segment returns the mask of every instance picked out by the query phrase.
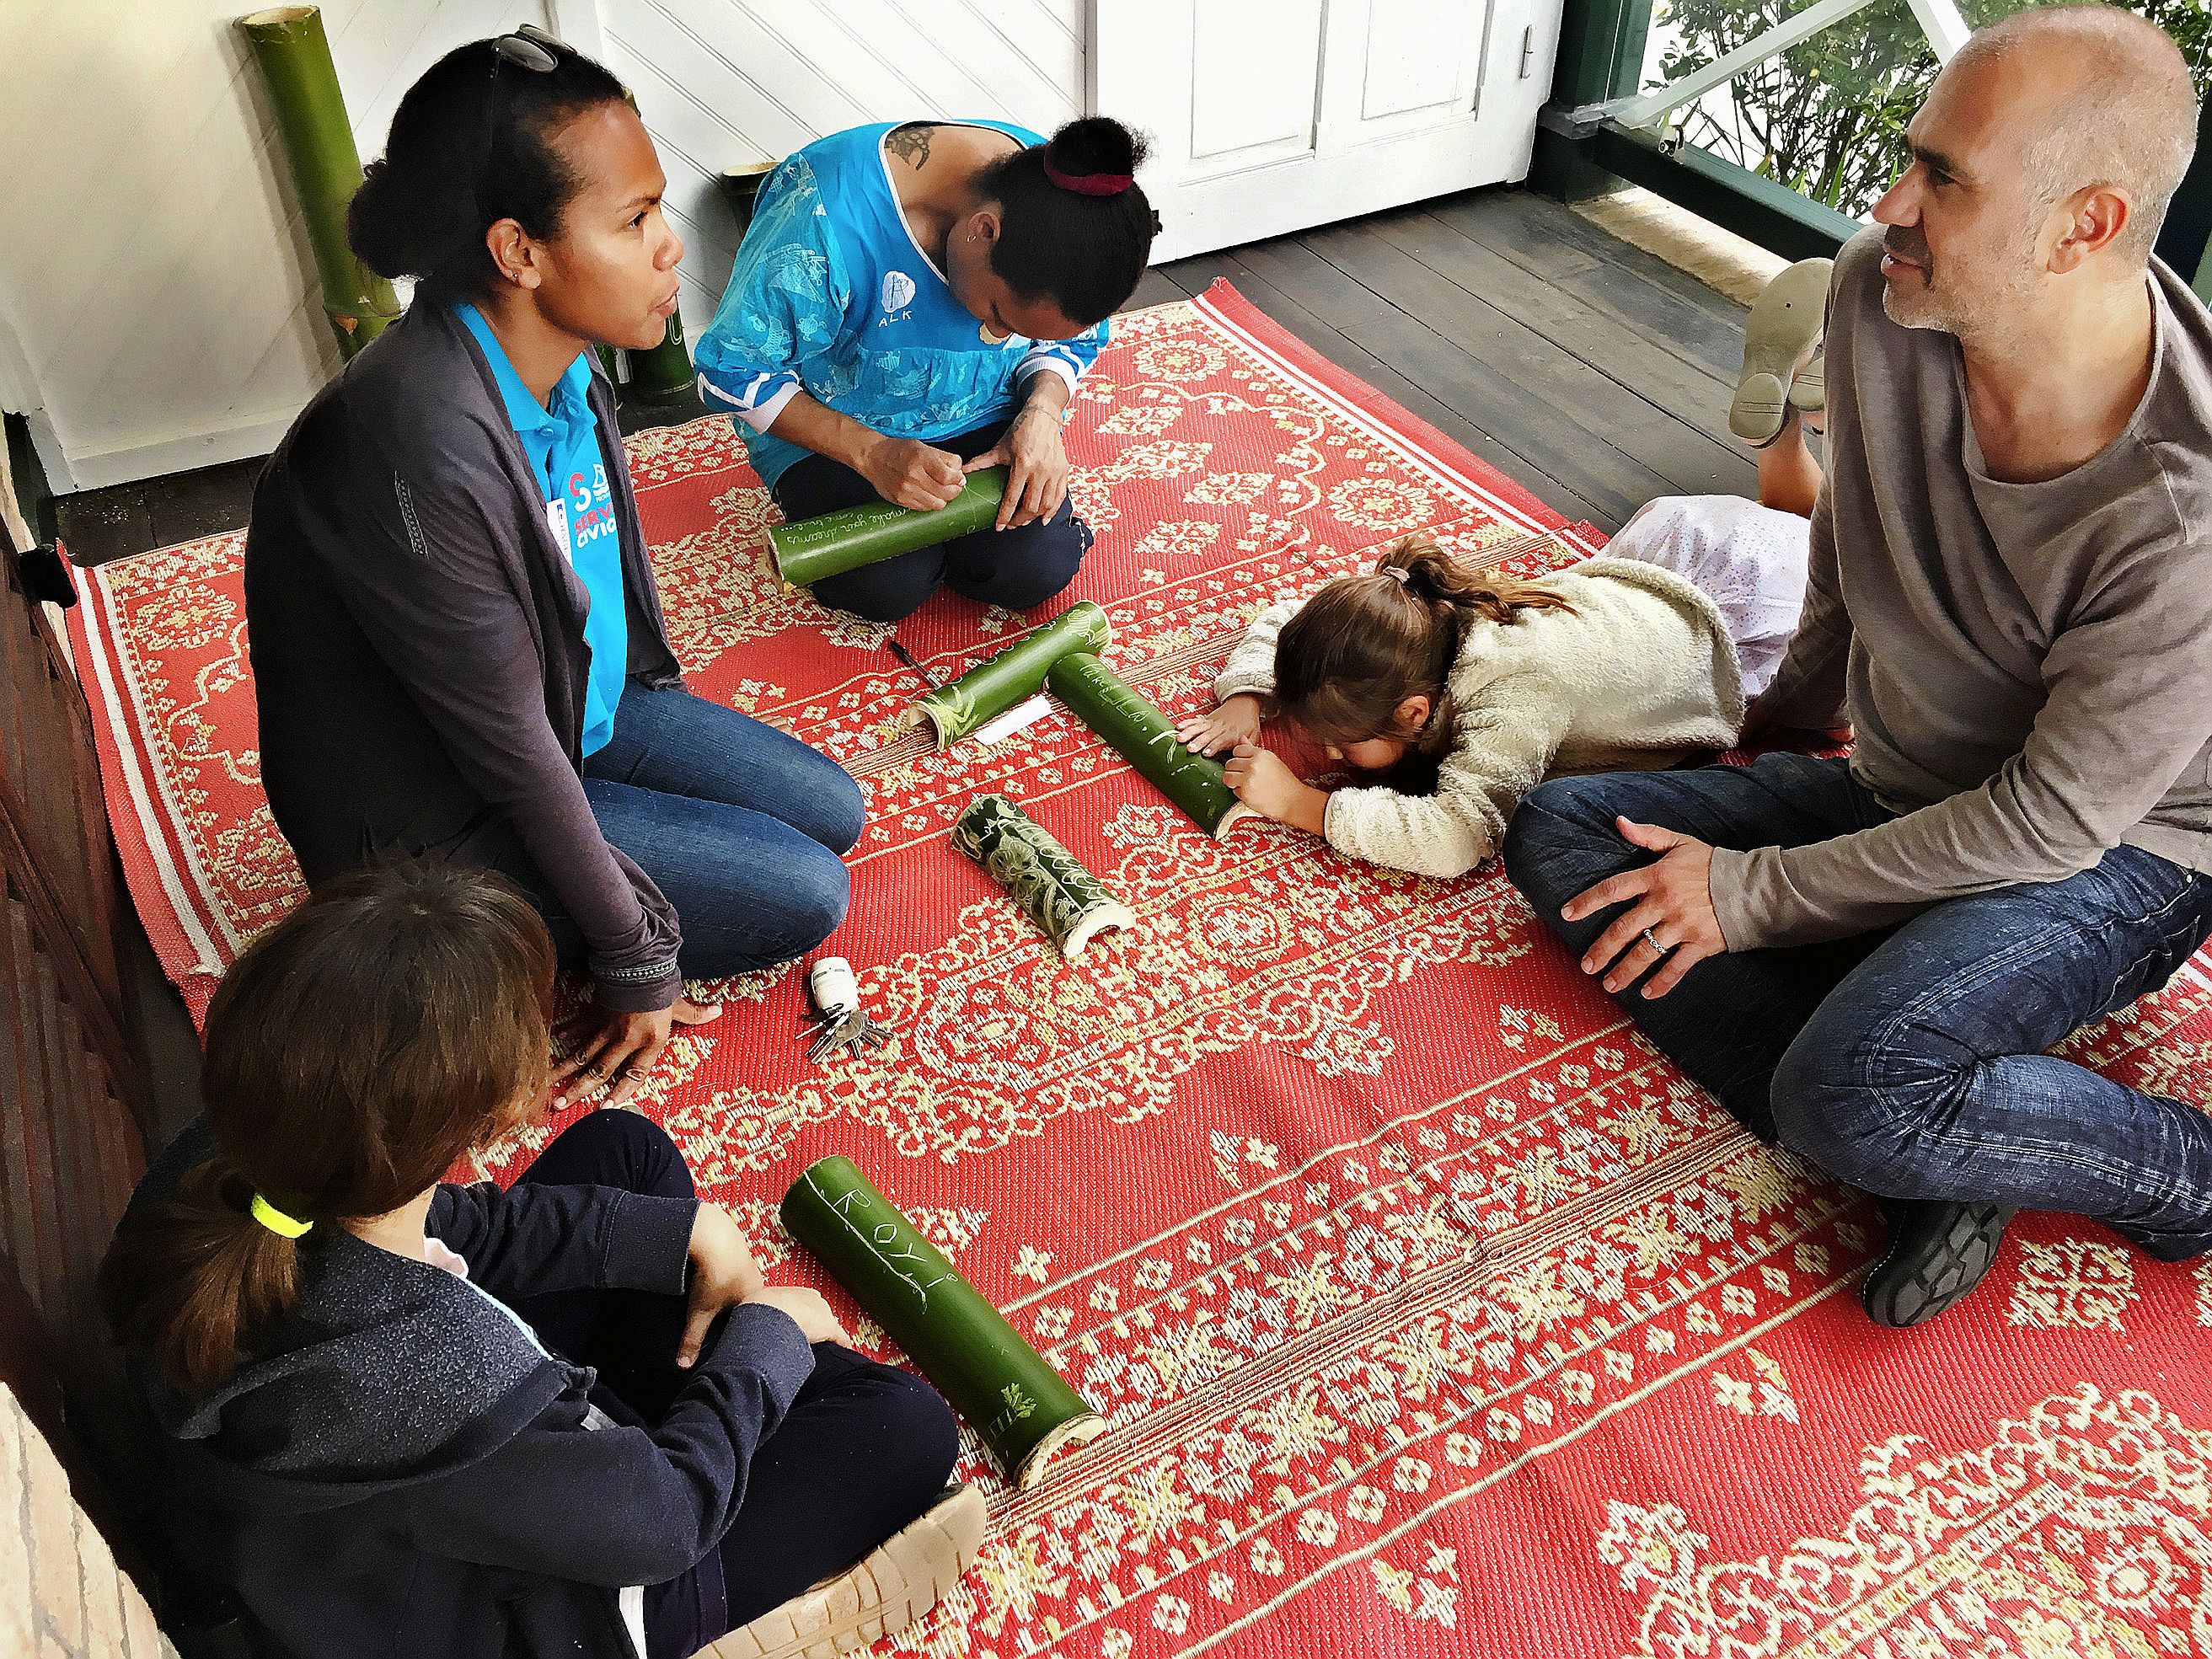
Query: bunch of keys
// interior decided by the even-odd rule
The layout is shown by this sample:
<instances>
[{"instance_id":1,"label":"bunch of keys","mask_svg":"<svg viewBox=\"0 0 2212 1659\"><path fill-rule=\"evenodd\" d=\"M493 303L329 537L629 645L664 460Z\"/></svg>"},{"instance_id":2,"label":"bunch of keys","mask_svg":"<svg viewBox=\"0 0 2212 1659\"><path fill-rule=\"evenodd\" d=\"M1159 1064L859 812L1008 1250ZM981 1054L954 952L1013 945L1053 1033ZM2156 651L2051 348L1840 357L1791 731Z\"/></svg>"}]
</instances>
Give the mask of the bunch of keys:
<instances>
[{"instance_id":1,"label":"bunch of keys","mask_svg":"<svg viewBox=\"0 0 2212 1659\"><path fill-rule=\"evenodd\" d=\"M806 1055L809 1063L817 1063L832 1053L881 1048L889 1042L890 1033L871 1019L861 1006L857 979L848 962L841 957L825 957L814 963L808 975L809 988L817 1012L810 1023L812 1036Z\"/></svg>"}]
</instances>

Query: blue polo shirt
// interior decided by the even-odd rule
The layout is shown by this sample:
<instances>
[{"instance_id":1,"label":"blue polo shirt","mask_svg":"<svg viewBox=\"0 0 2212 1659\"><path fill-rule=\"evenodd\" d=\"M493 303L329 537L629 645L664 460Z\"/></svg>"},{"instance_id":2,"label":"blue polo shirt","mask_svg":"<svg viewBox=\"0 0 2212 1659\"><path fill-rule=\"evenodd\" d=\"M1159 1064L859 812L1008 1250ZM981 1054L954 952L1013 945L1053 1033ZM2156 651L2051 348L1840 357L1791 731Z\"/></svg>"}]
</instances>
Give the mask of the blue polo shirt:
<instances>
[{"instance_id":1,"label":"blue polo shirt","mask_svg":"<svg viewBox=\"0 0 2212 1659\"><path fill-rule=\"evenodd\" d=\"M587 356L580 353L553 387L549 407L538 404L524 385L494 332L474 305L462 305L458 312L486 356L515 432L544 497L549 525L588 593L584 633L590 656L580 750L586 757L609 739L626 677L627 627L619 535L594 412L588 399L592 374Z\"/></svg>"}]
</instances>

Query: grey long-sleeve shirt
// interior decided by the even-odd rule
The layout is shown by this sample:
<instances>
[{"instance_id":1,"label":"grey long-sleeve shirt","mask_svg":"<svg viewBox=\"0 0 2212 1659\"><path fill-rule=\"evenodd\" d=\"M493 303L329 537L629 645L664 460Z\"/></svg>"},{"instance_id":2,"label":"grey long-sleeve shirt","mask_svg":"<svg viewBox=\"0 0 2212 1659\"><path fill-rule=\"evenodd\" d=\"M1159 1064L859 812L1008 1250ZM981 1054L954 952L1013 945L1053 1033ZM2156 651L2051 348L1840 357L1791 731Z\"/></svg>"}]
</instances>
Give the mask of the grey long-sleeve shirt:
<instances>
[{"instance_id":1,"label":"grey long-sleeve shirt","mask_svg":"<svg viewBox=\"0 0 2212 1659\"><path fill-rule=\"evenodd\" d=\"M1991 479L1967 418L1963 359L1954 336L1899 327L1882 309L1879 228L1854 239L1837 262L1826 329L1830 470L1813 522L1810 589L1802 627L1765 705L1786 723L1822 726L1846 715L1857 732L1853 775L1899 817L1878 827L1806 846L1715 852L1710 887L1729 946L1739 950L1841 938L1902 921L1937 901L2014 884L2057 881L2093 866L2114 845L2130 844L2191 869L2212 868L2212 319L2167 268L2152 267L2156 355L2148 390L2129 424L2102 453L2057 480L2021 485Z\"/></svg>"},{"instance_id":2,"label":"grey long-sleeve shirt","mask_svg":"<svg viewBox=\"0 0 2212 1659\"><path fill-rule=\"evenodd\" d=\"M590 598L548 526L544 499L481 352L449 307L422 300L315 396L258 480L245 556L245 584L264 787L275 817L311 884L393 852L492 863L491 848L517 842L584 935L600 1002L625 1012L665 1007L680 990L678 918L647 874L603 837L578 772L589 653L582 632ZM678 684L606 382L595 373L592 392L620 536L631 675L662 685Z\"/></svg>"}]
</instances>

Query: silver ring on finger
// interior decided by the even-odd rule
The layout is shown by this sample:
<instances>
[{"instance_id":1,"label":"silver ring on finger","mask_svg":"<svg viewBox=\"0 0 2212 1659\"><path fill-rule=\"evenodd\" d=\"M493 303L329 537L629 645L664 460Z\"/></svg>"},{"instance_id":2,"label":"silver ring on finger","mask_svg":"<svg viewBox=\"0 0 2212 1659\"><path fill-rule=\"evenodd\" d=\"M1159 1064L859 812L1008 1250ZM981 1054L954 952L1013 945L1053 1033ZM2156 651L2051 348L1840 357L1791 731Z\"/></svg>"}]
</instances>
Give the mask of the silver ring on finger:
<instances>
[{"instance_id":1,"label":"silver ring on finger","mask_svg":"<svg viewBox=\"0 0 2212 1659\"><path fill-rule=\"evenodd\" d=\"M1640 932L1644 942L1650 947L1656 954L1663 956L1671 947L1662 944L1651 928L1646 927Z\"/></svg>"}]
</instances>

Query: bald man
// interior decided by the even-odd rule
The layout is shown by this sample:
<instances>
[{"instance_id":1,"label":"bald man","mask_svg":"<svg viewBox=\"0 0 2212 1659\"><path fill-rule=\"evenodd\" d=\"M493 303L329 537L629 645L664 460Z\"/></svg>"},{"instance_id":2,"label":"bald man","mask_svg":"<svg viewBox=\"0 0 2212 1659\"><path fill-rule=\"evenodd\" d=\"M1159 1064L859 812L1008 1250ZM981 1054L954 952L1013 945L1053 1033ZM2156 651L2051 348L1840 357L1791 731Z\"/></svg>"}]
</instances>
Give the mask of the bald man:
<instances>
[{"instance_id":1,"label":"bald man","mask_svg":"<svg viewBox=\"0 0 2212 1659\"><path fill-rule=\"evenodd\" d=\"M2090 6L2027 10L1976 34L1941 75L1909 131L1913 161L1836 262L1826 329L1829 470L1809 526L1810 583L1801 633L1753 718L1775 726L1856 728L1849 762L1778 754L1736 768L1556 780L1531 793L1509 827L1504 858L1514 881L1651 1038L1745 1123L1881 1199L1891 1239L1862 1288L1870 1317L1898 1328L1934 1318L1979 1282L2019 1207L2096 1217L2163 1261L2212 1248L2212 1120L2197 1105L2130 1088L2045 1052L2080 1025L2165 984L2212 929L2212 317L2149 250L2194 143L2196 104L2181 55L2162 32L2123 10Z\"/></svg>"}]
</instances>

